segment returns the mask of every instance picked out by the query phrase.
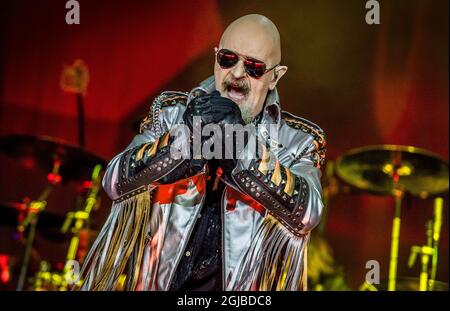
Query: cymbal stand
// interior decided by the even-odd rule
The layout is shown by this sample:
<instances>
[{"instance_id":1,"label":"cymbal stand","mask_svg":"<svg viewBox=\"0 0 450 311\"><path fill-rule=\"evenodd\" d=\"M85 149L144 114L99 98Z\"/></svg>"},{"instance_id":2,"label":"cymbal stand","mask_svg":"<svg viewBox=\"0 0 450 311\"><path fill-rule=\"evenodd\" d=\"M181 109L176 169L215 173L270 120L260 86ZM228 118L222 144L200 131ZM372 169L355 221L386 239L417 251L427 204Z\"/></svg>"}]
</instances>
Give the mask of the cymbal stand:
<instances>
[{"instance_id":1,"label":"cymbal stand","mask_svg":"<svg viewBox=\"0 0 450 311\"><path fill-rule=\"evenodd\" d=\"M46 207L47 203L46 201L48 197L53 189L54 185L60 182L61 179L59 174L60 164L59 160L55 159L53 165L52 173L51 174L54 178L50 179L49 177L50 184L46 186L46 187L37 200L35 200L29 203L26 216L24 220L19 224L17 230L23 234L28 226L28 233L26 239L26 244L17 286L16 289L18 291L22 291L23 289L28 267L32 248L35 237L36 229L39 217L39 213L43 211Z\"/></svg>"},{"instance_id":2,"label":"cymbal stand","mask_svg":"<svg viewBox=\"0 0 450 311\"><path fill-rule=\"evenodd\" d=\"M45 286L45 283L47 283L51 281L50 263L44 260L40 262L40 266L39 270L36 274L34 282L33 290L36 291L40 291L44 290Z\"/></svg>"},{"instance_id":3,"label":"cymbal stand","mask_svg":"<svg viewBox=\"0 0 450 311\"><path fill-rule=\"evenodd\" d=\"M434 201L434 209L433 232L432 245L433 249L432 264L431 274L429 282L429 290L434 290L434 282L436 279L437 268L438 256L438 249L440 237L441 228L442 224L443 200L442 198L436 198Z\"/></svg>"},{"instance_id":4,"label":"cymbal stand","mask_svg":"<svg viewBox=\"0 0 450 311\"><path fill-rule=\"evenodd\" d=\"M389 273L388 282L388 291L396 291L396 282L398 259L398 255L400 235L401 215L401 208L403 193L401 190L396 190L394 194L395 200L395 212L393 221L392 226L391 243L390 256Z\"/></svg>"},{"instance_id":5,"label":"cymbal stand","mask_svg":"<svg viewBox=\"0 0 450 311\"><path fill-rule=\"evenodd\" d=\"M414 266L415 260L420 253L421 258L421 268L419 290L422 291L433 290L435 281L437 268L438 250L442 220L442 210L443 202L442 198L436 198L434 202L434 211L433 220L428 221L426 227L427 245L419 246L414 244L411 248L411 252L408 264L410 268ZM429 270L430 256L431 258L431 271L429 274Z\"/></svg>"},{"instance_id":6,"label":"cymbal stand","mask_svg":"<svg viewBox=\"0 0 450 311\"><path fill-rule=\"evenodd\" d=\"M392 159L392 170L389 172L392 178L393 186L393 193L395 201L395 208L394 217L392 225L391 241L390 258L389 268L388 283L388 291L395 291L396 289L397 270L399 245L400 237L401 215L402 199L404 195L404 192L400 185L400 177L405 174L402 171L403 166L402 165L401 153L395 153Z\"/></svg>"},{"instance_id":7,"label":"cymbal stand","mask_svg":"<svg viewBox=\"0 0 450 311\"><path fill-rule=\"evenodd\" d=\"M72 224L71 231L73 235L70 244L66 257L66 263L63 272L63 277L64 281L62 287L61 285L60 290L67 290L67 285L72 282L77 283L71 278L78 277L73 275L73 270L72 263L76 258L80 237L80 232L83 228L88 220L89 220L90 214L98 199L98 194L101 184L101 178L100 173L103 167L99 164L94 167L91 179L92 184L88 193L83 210L67 213L64 223L61 229L62 233L67 232Z\"/></svg>"},{"instance_id":8,"label":"cymbal stand","mask_svg":"<svg viewBox=\"0 0 450 311\"><path fill-rule=\"evenodd\" d=\"M393 178L395 186L393 194L395 199L395 209L391 233L391 237L390 260L389 264L388 287L388 291L395 291L396 289L397 268L398 262L398 257L400 234L401 216L401 212L402 200L404 193L397 185L399 179L399 175L394 170ZM375 286L371 285L366 282L360 287L360 290L377 290Z\"/></svg>"}]
</instances>

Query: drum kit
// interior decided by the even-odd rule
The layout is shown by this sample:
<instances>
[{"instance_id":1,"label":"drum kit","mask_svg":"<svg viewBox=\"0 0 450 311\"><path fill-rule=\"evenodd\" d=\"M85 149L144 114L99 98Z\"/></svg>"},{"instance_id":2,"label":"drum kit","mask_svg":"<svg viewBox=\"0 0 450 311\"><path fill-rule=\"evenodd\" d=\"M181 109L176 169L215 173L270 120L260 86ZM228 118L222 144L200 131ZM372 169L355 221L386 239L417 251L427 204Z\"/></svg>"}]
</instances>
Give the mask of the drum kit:
<instances>
[{"instance_id":1,"label":"drum kit","mask_svg":"<svg viewBox=\"0 0 450 311\"><path fill-rule=\"evenodd\" d=\"M334 165L334 172L339 180L354 189L377 195L394 197L394 217L392 223L388 280L377 285L371 283L366 280L359 290L418 290L423 291L444 289L448 290L448 284L436 281L439 242L442 223L443 205L443 198L438 196L447 191L449 186L449 163L438 155L423 149L409 146L387 145L377 145L353 149L345 153L337 159ZM433 218L427 222L426 231L426 245L412 245L410 258L408 265L412 267L418 255L421 259L421 271L418 279L404 278L397 278L397 271L400 240L400 232L402 200L406 195L423 199L431 197L434 201ZM325 186L325 192L329 189Z\"/></svg>"},{"instance_id":2,"label":"drum kit","mask_svg":"<svg viewBox=\"0 0 450 311\"><path fill-rule=\"evenodd\" d=\"M67 290L73 279L73 266L75 261L80 261L79 250L80 238L82 241L85 234L90 234L90 213L99 203L99 195L102 172L106 165L105 160L84 149L61 140L49 137L40 137L29 135L11 135L0 138L0 151L12 159L21 166L35 170L40 169L48 173L47 178L47 183L39 196L34 200L27 199L22 202L16 202L0 203L0 220L3 225L14 226L19 239L24 243L20 263L20 270L17 283L16 290ZM48 199L54 192L56 185L72 182L82 186L84 190L82 194L84 204L76 204L76 207L64 216L60 216L46 210ZM33 246L37 231L54 240L71 240L65 258L64 267L58 271L51 271L50 263L42 259L38 252ZM29 272L31 258L40 261L39 270L32 278Z\"/></svg>"}]
</instances>

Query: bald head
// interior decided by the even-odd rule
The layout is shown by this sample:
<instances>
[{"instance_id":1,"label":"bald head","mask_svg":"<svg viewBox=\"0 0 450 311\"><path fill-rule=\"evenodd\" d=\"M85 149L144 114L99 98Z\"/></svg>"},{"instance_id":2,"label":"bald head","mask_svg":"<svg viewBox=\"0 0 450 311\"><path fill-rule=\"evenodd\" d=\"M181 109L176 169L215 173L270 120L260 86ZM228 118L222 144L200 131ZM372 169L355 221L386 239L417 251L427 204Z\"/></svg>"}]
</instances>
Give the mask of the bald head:
<instances>
[{"instance_id":1,"label":"bald head","mask_svg":"<svg viewBox=\"0 0 450 311\"><path fill-rule=\"evenodd\" d=\"M256 14L250 14L239 18L230 24L224 32L221 38L217 52L223 49L240 56L238 61L233 66L221 66L216 59L214 67L215 86L222 96L229 98L236 103L240 107L243 118L246 123L250 122L260 113L263 108L268 92L274 89L279 80L287 72L287 67L280 64L281 58L280 36L277 28L274 23L264 16ZM262 76L256 77L251 74L252 67L247 68L248 64L245 64L244 59L252 58L265 64L266 71Z\"/></svg>"},{"instance_id":2,"label":"bald head","mask_svg":"<svg viewBox=\"0 0 450 311\"><path fill-rule=\"evenodd\" d=\"M265 16L257 14L250 14L241 17L232 22L226 29L223 34L220 41L220 48L231 44L236 45L246 44L247 45L253 45L253 50L262 50L265 57L267 57L266 62L270 66L280 63L281 59L281 55L280 36L277 28L273 22ZM248 54L254 51L248 51L246 56L252 56L258 59L257 54Z\"/></svg>"}]
</instances>

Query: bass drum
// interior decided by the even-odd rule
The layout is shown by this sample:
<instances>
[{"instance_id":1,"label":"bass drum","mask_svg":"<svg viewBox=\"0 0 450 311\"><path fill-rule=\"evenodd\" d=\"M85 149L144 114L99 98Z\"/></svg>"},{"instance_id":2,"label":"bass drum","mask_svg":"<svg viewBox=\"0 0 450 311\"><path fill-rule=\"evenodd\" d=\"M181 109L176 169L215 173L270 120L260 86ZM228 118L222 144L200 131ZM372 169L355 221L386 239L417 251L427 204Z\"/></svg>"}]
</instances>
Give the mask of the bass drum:
<instances>
[{"instance_id":1,"label":"bass drum","mask_svg":"<svg viewBox=\"0 0 450 311\"><path fill-rule=\"evenodd\" d=\"M396 286L396 290L399 291L419 291L419 278L409 277L401 277L397 278ZM449 285L450 284L439 281L435 281L434 287L434 291L448 291L449 289ZM388 287L388 281L386 280L382 280L384 281L381 281L380 285L376 286L379 290L383 291L387 291Z\"/></svg>"}]
</instances>

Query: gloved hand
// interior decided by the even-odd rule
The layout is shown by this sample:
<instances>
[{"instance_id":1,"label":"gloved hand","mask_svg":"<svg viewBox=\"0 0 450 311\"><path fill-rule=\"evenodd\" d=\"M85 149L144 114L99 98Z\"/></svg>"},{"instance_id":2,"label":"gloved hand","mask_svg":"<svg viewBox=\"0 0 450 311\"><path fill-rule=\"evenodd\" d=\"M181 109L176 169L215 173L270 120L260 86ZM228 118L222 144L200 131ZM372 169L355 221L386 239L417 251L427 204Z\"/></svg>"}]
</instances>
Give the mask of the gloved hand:
<instances>
[{"instance_id":1,"label":"gloved hand","mask_svg":"<svg viewBox=\"0 0 450 311\"><path fill-rule=\"evenodd\" d=\"M212 93L211 100L212 104L215 109L219 110L224 114L223 119L219 123L222 128L222 143L223 159L220 159L218 164L223 170L223 177L231 181L231 171L235 168L237 161L237 156L236 133L234 132L232 133L232 137L225 137L225 127L229 125L237 124L246 125L242 118L241 111L239 107L236 103L229 99L221 96L219 92L216 91Z\"/></svg>"},{"instance_id":2,"label":"gloved hand","mask_svg":"<svg viewBox=\"0 0 450 311\"><path fill-rule=\"evenodd\" d=\"M224 124L238 124L245 125L245 124L242 118L241 111L238 105L234 102L226 97L222 97L218 91L211 92L210 100L213 110L217 115L219 119L219 124L223 125Z\"/></svg>"},{"instance_id":3,"label":"gloved hand","mask_svg":"<svg viewBox=\"0 0 450 311\"><path fill-rule=\"evenodd\" d=\"M235 152L230 156L234 159L224 159L227 157L229 158L232 151L236 149L226 145L225 142L230 142L230 140L226 140L225 133L225 127L229 124L238 124L245 125L238 105L228 98L222 97L218 91L215 91L210 94L201 95L193 99L189 104L183 116L184 122L188 126L192 133L193 129L201 125L199 124L193 124L193 117L197 116L201 118L201 124L202 127L208 124L215 123L221 126L222 137L221 138L223 155L223 159L216 159L223 165L221 165L226 172L230 172L235 166L236 162ZM215 140L217 143L217 138L213 136L202 136L202 144L207 140ZM232 144L235 145L235 139L233 136Z\"/></svg>"},{"instance_id":4,"label":"gloved hand","mask_svg":"<svg viewBox=\"0 0 450 311\"><path fill-rule=\"evenodd\" d=\"M221 96L218 91L215 91L210 94L201 95L193 99L188 105L183 115L183 120L192 132L194 126L200 126L193 124L193 117L197 116L201 117L201 127L211 123L224 124L240 124L244 125L240 110L236 103L229 99Z\"/></svg>"}]
</instances>

